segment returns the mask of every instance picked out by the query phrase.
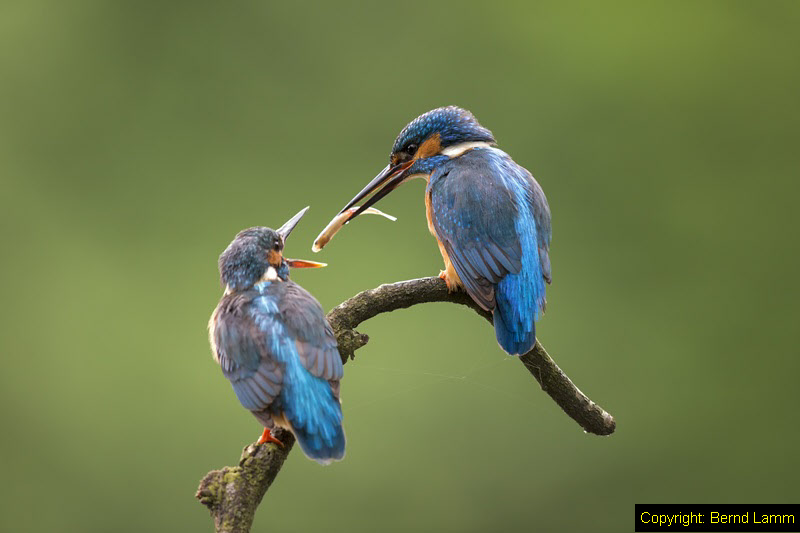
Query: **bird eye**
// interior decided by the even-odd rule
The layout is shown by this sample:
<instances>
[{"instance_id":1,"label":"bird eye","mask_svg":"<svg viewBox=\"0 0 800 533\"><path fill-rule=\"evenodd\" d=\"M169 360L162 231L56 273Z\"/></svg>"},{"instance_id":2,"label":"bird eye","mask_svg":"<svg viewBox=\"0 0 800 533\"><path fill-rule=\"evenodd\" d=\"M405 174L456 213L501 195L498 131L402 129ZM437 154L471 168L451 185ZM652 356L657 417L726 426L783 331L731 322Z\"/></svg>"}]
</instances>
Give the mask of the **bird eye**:
<instances>
[{"instance_id":1,"label":"bird eye","mask_svg":"<svg viewBox=\"0 0 800 533\"><path fill-rule=\"evenodd\" d=\"M406 151L409 155L413 156L416 152L418 148L417 144L412 143L407 146Z\"/></svg>"},{"instance_id":2,"label":"bird eye","mask_svg":"<svg viewBox=\"0 0 800 533\"><path fill-rule=\"evenodd\" d=\"M274 250L276 251L280 251L282 247L282 244L279 242L281 241L276 241L274 245Z\"/></svg>"}]
</instances>

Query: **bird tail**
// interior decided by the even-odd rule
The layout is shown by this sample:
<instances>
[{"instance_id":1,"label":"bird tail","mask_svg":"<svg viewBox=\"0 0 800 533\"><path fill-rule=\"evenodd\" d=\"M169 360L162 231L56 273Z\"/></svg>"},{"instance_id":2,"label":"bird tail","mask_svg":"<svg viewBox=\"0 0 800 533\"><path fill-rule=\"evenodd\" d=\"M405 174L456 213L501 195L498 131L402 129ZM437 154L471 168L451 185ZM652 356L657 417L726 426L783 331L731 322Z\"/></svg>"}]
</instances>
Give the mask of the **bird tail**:
<instances>
[{"instance_id":1,"label":"bird tail","mask_svg":"<svg viewBox=\"0 0 800 533\"><path fill-rule=\"evenodd\" d=\"M292 361L287 364L288 379L284 380L285 384L283 392L284 414L305 455L321 464L329 464L335 460L340 460L344 457L346 440L342 424L342 412L340 402L331 385L327 380L314 376L298 361Z\"/></svg>"},{"instance_id":2,"label":"bird tail","mask_svg":"<svg viewBox=\"0 0 800 533\"><path fill-rule=\"evenodd\" d=\"M533 278L524 266L519 273L508 275L500 281L496 287L496 305L493 315L497 341L506 352L512 355L523 355L532 349L536 341L535 330L535 321L538 317L540 308L544 306L544 284L540 274L538 278Z\"/></svg>"},{"instance_id":3,"label":"bird tail","mask_svg":"<svg viewBox=\"0 0 800 533\"><path fill-rule=\"evenodd\" d=\"M510 355L519 355L524 354L531 350L535 343L535 323L531 323L528 328L521 328L519 323L513 320L506 318L503 314L510 314L508 310L503 311L499 304L493 313L496 338L501 347Z\"/></svg>"}]
</instances>

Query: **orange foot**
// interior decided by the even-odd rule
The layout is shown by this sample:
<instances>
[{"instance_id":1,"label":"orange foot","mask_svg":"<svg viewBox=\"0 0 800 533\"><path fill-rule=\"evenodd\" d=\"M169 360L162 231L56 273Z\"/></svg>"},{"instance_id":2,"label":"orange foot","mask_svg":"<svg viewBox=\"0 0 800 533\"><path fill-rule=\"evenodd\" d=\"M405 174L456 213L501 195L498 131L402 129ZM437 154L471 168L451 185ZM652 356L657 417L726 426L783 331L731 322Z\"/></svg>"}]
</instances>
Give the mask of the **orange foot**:
<instances>
[{"instance_id":1,"label":"orange foot","mask_svg":"<svg viewBox=\"0 0 800 533\"><path fill-rule=\"evenodd\" d=\"M265 428L261 436L257 442L257 446L269 442L273 442L277 444L282 447L285 445L278 439L272 436L271 432L269 428Z\"/></svg>"},{"instance_id":2,"label":"orange foot","mask_svg":"<svg viewBox=\"0 0 800 533\"><path fill-rule=\"evenodd\" d=\"M444 280L447 286L449 292L454 292L458 290L458 283L452 280L449 276L447 270L441 270L438 276L440 279Z\"/></svg>"}]
</instances>

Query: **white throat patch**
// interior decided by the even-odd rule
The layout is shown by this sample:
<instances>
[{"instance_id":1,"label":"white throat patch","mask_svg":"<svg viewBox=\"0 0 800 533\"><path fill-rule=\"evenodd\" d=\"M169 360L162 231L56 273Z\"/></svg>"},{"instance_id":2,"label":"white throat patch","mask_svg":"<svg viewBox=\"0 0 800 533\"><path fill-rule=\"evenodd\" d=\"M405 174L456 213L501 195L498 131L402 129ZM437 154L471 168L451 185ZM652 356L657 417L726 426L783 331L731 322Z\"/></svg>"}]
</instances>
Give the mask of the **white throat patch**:
<instances>
[{"instance_id":1,"label":"white throat patch","mask_svg":"<svg viewBox=\"0 0 800 533\"><path fill-rule=\"evenodd\" d=\"M273 281L279 278L276 270L273 266L269 266L262 279L265 281Z\"/></svg>"},{"instance_id":2,"label":"white throat patch","mask_svg":"<svg viewBox=\"0 0 800 533\"><path fill-rule=\"evenodd\" d=\"M481 141L479 142L468 142L456 144L443 149L440 153L451 158L457 157L472 149L479 148L486 148L491 147L491 143Z\"/></svg>"}]
</instances>

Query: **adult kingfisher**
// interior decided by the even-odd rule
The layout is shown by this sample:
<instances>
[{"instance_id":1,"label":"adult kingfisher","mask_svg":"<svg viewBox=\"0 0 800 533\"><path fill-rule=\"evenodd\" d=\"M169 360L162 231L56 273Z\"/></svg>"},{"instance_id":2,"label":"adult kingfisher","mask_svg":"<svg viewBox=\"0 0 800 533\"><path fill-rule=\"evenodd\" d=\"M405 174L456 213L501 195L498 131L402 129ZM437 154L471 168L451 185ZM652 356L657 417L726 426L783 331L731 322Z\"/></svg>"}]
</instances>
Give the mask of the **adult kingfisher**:
<instances>
[{"instance_id":1,"label":"adult kingfisher","mask_svg":"<svg viewBox=\"0 0 800 533\"><path fill-rule=\"evenodd\" d=\"M391 151L389 164L342 209L341 214L369 195L375 193L347 219L353 219L407 180L420 177L427 181L425 200L428 228L437 240L445 268L440 273L450 291L463 288L480 307L492 313L498 343L509 355L524 354L535 345L535 322L545 307L545 283L551 283L549 251L551 239L551 218L548 203L541 187L527 170L513 161L509 155L497 148L491 131L483 127L469 111L455 106L433 109L410 122L398 135Z\"/></svg>"},{"instance_id":2,"label":"adult kingfisher","mask_svg":"<svg viewBox=\"0 0 800 533\"><path fill-rule=\"evenodd\" d=\"M254 227L241 231L219 257L220 279L226 290L209 322L210 342L214 358L231 384L240 403L251 412L265 428L258 444L270 441L283 445L269 430L277 426L291 431L308 457L324 464L344 458L345 440L339 396L339 384L343 374L342 362L332 330L318 301L307 291L289 279L289 268L321 267L326 264L282 257L285 240L306 211L307 206L277 230L264 227Z\"/></svg>"}]
</instances>

